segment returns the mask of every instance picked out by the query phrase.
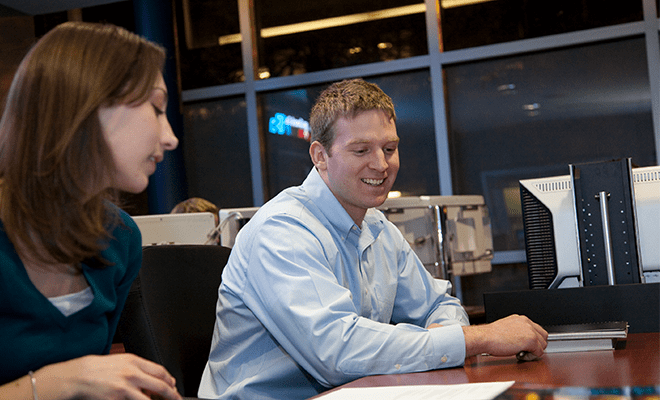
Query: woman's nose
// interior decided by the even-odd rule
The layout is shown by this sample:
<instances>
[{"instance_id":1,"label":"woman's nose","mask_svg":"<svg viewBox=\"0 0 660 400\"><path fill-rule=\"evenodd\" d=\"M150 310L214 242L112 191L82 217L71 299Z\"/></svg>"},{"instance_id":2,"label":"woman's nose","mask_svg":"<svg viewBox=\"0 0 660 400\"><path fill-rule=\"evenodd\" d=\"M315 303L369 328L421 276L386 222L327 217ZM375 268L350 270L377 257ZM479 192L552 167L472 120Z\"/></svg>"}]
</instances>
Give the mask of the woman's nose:
<instances>
[{"instance_id":1,"label":"woman's nose","mask_svg":"<svg viewBox=\"0 0 660 400\"><path fill-rule=\"evenodd\" d=\"M162 133L161 142L165 150L175 150L178 145L179 141L177 137L176 137L168 120L165 117L165 122Z\"/></svg>"}]
</instances>

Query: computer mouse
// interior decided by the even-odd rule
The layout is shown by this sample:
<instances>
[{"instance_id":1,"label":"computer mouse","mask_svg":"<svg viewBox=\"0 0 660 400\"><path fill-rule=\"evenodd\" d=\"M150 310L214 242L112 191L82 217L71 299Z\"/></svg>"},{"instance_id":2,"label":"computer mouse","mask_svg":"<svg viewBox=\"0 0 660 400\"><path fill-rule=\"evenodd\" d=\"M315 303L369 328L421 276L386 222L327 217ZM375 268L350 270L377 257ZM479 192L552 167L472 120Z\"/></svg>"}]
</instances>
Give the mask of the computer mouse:
<instances>
[{"instance_id":1,"label":"computer mouse","mask_svg":"<svg viewBox=\"0 0 660 400\"><path fill-rule=\"evenodd\" d=\"M537 356L530 352L524 351L520 351L516 356L516 358L520 361L534 361L539 359L540 357Z\"/></svg>"}]
</instances>

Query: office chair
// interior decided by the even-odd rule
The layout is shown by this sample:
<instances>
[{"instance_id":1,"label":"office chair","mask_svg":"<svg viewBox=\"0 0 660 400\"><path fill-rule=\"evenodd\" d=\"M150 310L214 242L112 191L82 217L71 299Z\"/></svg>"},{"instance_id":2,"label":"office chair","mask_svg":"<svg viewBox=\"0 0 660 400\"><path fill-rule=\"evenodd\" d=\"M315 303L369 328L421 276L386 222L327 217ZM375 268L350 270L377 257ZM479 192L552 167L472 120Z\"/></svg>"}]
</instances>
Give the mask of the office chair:
<instances>
[{"instance_id":1,"label":"office chair","mask_svg":"<svg viewBox=\"0 0 660 400\"><path fill-rule=\"evenodd\" d=\"M126 351L161 364L175 377L178 391L185 397L196 397L203 370L208 359L215 320L215 311L222 271L229 257L230 248L212 245L156 245L144 247L142 268L130 291L117 331Z\"/></svg>"}]
</instances>

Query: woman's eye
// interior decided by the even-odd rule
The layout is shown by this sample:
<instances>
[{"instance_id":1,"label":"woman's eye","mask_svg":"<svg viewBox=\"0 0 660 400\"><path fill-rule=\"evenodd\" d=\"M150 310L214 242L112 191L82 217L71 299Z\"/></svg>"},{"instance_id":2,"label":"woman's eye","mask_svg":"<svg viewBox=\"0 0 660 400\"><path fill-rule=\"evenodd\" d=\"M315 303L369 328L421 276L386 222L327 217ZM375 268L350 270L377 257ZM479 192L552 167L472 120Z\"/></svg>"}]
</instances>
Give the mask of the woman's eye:
<instances>
[{"instance_id":1,"label":"woman's eye","mask_svg":"<svg viewBox=\"0 0 660 400\"><path fill-rule=\"evenodd\" d=\"M152 104L153 107L157 116L163 115L165 112L155 105Z\"/></svg>"}]
</instances>

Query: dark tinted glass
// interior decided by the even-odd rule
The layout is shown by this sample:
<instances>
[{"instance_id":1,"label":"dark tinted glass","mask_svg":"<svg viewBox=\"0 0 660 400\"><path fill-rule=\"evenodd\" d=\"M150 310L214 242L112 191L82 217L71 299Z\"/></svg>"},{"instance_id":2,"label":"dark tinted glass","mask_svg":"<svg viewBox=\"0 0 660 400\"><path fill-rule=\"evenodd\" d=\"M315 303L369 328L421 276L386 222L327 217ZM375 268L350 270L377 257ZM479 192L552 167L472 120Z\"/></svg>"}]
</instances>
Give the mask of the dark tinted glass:
<instances>
[{"instance_id":1,"label":"dark tinted glass","mask_svg":"<svg viewBox=\"0 0 660 400\"><path fill-rule=\"evenodd\" d=\"M423 0L388 0L375 2L368 0L301 1L293 0L255 0L255 6L258 31L261 35L258 42L260 78L283 76L360 64L404 58L428 53Z\"/></svg>"},{"instance_id":2,"label":"dark tinted glass","mask_svg":"<svg viewBox=\"0 0 660 400\"><path fill-rule=\"evenodd\" d=\"M205 198L221 208L246 207L253 205L253 196L247 126L246 104L243 97L237 97L186 105L184 109L184 121L185 133L181 142L184 152L184 158L189 188L189 196Z\"/></svg>"},{"instance_id":3,"label":"dark tinted glass","mask_svg":"<svg viewBox=\"0 0 660 400\"><path fill-rule=\"evenodd\" d=\"M0 116L4 108L5 100L15 73L22 59L29 50L35 41L34 26L33 18L27 16L0 17L0 48L2 48L2 58L0 64Z\"/></svg>"},{"instance_id":4,"label":"dark tinted glass","mask_svg":"<svg viewBox=\"0 0 660 400\"><path fill-rule=\"evenodd\" d=\"M444 51L519 40L613 25L643 20L642 0L618 0L607 2L599 0L537 0L533 1L521 0L497 0L474 2L455 0L442 0L440 27ZM470 5L453 6L466 3Z\"/></svg>"},{"instance_id":5,"label":"dark tinted glass","mask_svg":"<svg viewBox=\"0 0 660 400\"><path fill-rule=\"evenodd\" d=\"M314 101L325 85L260 94L257 98L261 113L260 129L263 139L264 147L266 186L266 200L272 198L285 188L301 184L311 169L312 165L308 151L309 147L309 113Z\"/></svg>"},{"instance_id":6,"label":"dark tinted glass","mask_svg":"<svg viewBox=\"0 0 660 400\"><path fill-rule=\"evenodd\" d=\"M403 195L439 195L439 182L430 85L428 71L424 70L392 75L366 78L365 80L376 84L393 99L397 116L397 132L400 139L399 152L401 167L396 181L392 190L401 191ZM298 89L265 93L258 96L263 118L261 123L265 146L267 186L270 199L286 187L301 184L313 166L308 153L309 142L304 139L304 129L298 128L308 121L310 109L320 92L329 85L325 84Z\"/></svg>"},{"instance_id":7,"label":"dark tinted glass","mask_svg":"<svg viewBox=\"0 0 660 400\"><path fill-rule=\"evenodd\" d=\"M176 0L177 35L182 88L185 90L243 81L243 73L238 10L238 2L226 0ZM235 38L229 43L225 43L227 37Z\"/></svg>"},{"instance_id":8,"label":"dark tinted glass","mask_svg":"<svg viewBox=\"0 0 660 400\"><path fill-rule=\"evenodd\" d=\"M456 194L483 194L490 211L495 251L524 249L518 183L520 179L569 174L568 164L632 157L633 162L641 166L655 165L656 160L645 47L643 37L618 41L452 66L445 68L452 162L453 184Z\"/></svg>"},{"instance_id":9,"label":"dark tinted glass","mask_svg":"<svg viewBox=\"0 0 660 400\"><path fill-rule=\"evenodd\" d=\"M131 31L135 31L135 25L134 6L132 1L121 1L84 8L81 9L83 21L92 22L110 23L121 26Z\"/></svg>"},{"instance_id":10,"label":"dark tinted glass","mask_svg":"<svg viewBox=\"0 0 660 400\"><path fill-rule=\"evenodd\" d=\"M109 23L123 27L130 31L135 31L135 23L134 6L133 1L124 0L71 10L70 11L78 14L82 21L89 22ZM52 13L34 15L34 31L35 37L39 38L56 26L60 24L77 18L69 15L69 11L61 11ZM86 3L92 4L95 2L87 2Z\"/></svg>"}]
</instances>

